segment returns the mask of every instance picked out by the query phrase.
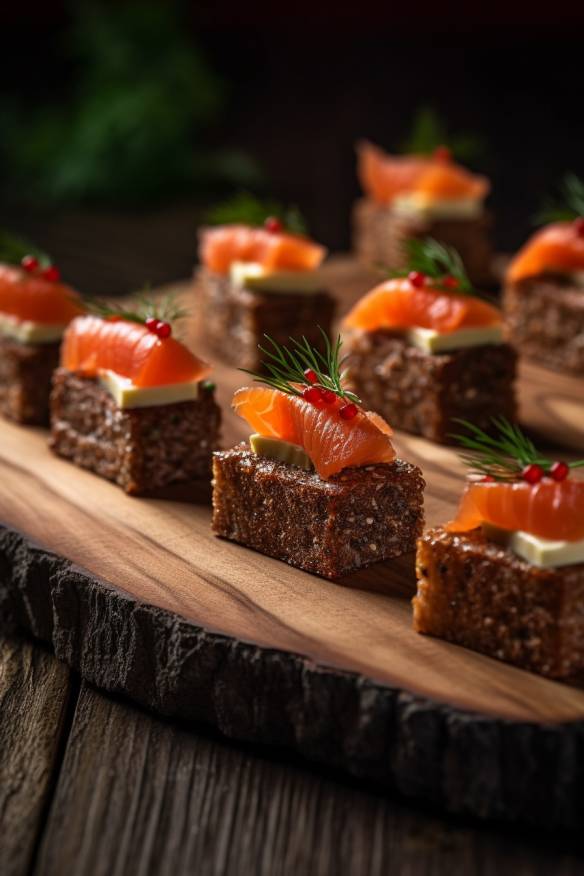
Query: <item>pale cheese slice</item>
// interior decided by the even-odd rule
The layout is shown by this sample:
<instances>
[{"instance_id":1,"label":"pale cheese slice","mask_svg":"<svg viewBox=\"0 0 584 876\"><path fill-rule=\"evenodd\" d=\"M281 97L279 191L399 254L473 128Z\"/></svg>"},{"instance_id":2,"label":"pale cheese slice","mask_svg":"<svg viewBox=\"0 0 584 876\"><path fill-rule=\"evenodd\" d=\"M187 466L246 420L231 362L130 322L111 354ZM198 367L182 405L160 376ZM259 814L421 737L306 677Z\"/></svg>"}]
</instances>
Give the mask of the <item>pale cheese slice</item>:
<instances>
[{"instance_id":1,"label":"pale cheese slice","mask_svg":"<svg viewBox=\"0 0 584 876\"><path fill-rule=\"evenodd\" d=\"M408 194L397 196L392 202L392 211L404 216L431 220L436 219L474 219L483 214L483 203L481 199L473 198L430 199L420 195Z\"/></svg>"},{"instance_id":2,"label":"pale cheese slice","mask_svg":"<svg viewBox=\"0 0 584 876\"><path fill-rule=\"evenodd\" d=\"M409 343L425 352L435 354L490 344L500 344L504 342L502 325L463 329L449 333L440 333L430 329L416 327L407 330L406 335Z\"/></svg>"},{"instance_id":3,"label":"pale cheese slice","mask_svg":"<svg viewBox=\"0 0 584 876\"><path fill-rule=\"evenodd\" d=\"M235 285L261 292L287 294L291 293L306 294L313 294L323 288L323 282L320 272L316 270L276 271L267 271L261 264L248 262L236 262L231 265L230 278Z\"/></svg>"},{"instance_id":4,"label":"pale cheese slice","mask_svg":"<svg viewBox=\"0 0 584 876\"><path fill-rule=\"evenodd\" d=\"M126 409L150 407L192 400L198 397L198 391L199 381L193 381L153 387L137 387L127 378L122 377L114 372L107 370L99 373L99 382L110 394L120 409Z\"/></svg>"},{"instance_id":5,"label":"pale cheese slice","mask_svg":"<svg viewBox=\"0 0 584 876\"><path fill-rule=\"evenodd\" d=\"M23 343L34 344L54 343L60 340L66 328L65 324L48 324L19 319L11 315L0 313L0 335Z\"/></svg>"},{"instance_id":6,"label":"pale cheese slice","mask_svg":"<svg viewBox=\"0 0 584 876\"><path fill-rule=\"evenodd\" d=\"M506 531L485 523L482 528L488 539L502 545L532 565L542 568L556 568L580 563L584 563L584 540L574 541L553 540L545 539L524 531Z\"/></svg>"}]
</instances>

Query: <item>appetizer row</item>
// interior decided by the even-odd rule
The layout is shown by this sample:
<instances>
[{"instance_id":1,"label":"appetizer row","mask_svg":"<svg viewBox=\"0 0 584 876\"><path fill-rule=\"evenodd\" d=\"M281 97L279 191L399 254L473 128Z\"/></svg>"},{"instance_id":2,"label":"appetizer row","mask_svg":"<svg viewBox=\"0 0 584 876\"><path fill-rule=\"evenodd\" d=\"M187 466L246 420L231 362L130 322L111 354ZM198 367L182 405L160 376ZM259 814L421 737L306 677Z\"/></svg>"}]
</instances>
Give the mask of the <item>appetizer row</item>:
<instances>
[{"instance_id":1,"label":"appetizer row","mask_svg":"<svg viewBox=\"0 0 584 876\"><path fill-rule=\"evenodd\" d=\"M339 357L340 345L327 344L324 356L305 342L294 342L291 348L265 349L268 375L256 375L257 386L236 391L232 404L253 430L248 442L214 454L213 529L216 534L321 576L334 578L417 549L418 592L414 600L414 628L548 676L565 678L584 668L584 481L572 477L572 469L584 466L584 460L571 463L545 458L522 432L503 418L492 421L492 435L466 422L461 438L470 472L455 520L424 533L423 497L425 484L420 468L396 457L389 423L362 406L360 399L346 386Z\"/></svg>"},{"instance_id":2,"label":"appetizer row","mask_svg":"<svg viewBox=\"0 0 584 876\"><path fill-rule=\"evenodd\" d=\"M102 308L100 314L74 316L65 332L59 366L53 377L51 446L57 453L120 484L128 493L143 493L179 480L208 479L213 457L213 530L217 534L326 578L335 578L377 562L417 550L418 593L414 601L414 625L419 632L433 634L549 676L566 677L584 666L582 594L584 590L584 481L574 479L566 462L545 460L515 426L497 419L498 436L490 436L474 425L463 439L475 477L467 482L456 520L423 534L423 474L417 467L396 457L390 426L382 417L367 410L347 383L340 356L340 345L323 338L324 353L304 339L288 348L275 343L261 351L266 373L255 375L254 386L237 390L232 404L252 430L249 441L227 451L217 451L220 413L207 378L210 369L173 337L169 313Z\"/></svg>"},{"instance_id":3,"label":"appetizer row","mask_svg":"<svg viewBox=\"0 0 584 876\"><path fill-rule=\"evenodd\" d=\"M228 451L218 451L220 416L208 367L174 336L172 322L181 314L170 306L146 302L135 310L84 302L61 282L56 268L27 256L20 267L6 268L0 286L4 411L15 420L42 423L50 408L51 446L56 453L115 482L131 494L145 494L178 482L208 481L213 462L213 528L215 533L329 579L418 548L419 591L415 601L415 627L551 676L565 676L584 666L581 596L584 585L584 482L573 478L568 464L543 458L509 420L514 419L513 350L504 343L498 310L477 296L457 253L433 240L411 243L408 264L358 302L343 323L350 357L345 370L340 355L341 343L312 327L312 335L288 346L275 339L255 353L259 360L253 386L237 391L232 404L253 430L249 441ZM417 467L396 457L387 419L442 441L450 437L455 417L468 421L470 462L481 479L468 481L457 520L423 536L423 476ZM260 265L268 277L318 269L298 266L298 253L311 243L276 229L220 229L227 251L235 244L241 265ZM581 240L578 222L562 224L564 240ZM230 279L226 287L227 307L238 284ZM207 264L209 282L219 263ZM56 363L49 397L50 372Z\"/></svg>"},{"instance_id":4,"label":"appetizer row","mask_svg":"<svg viewBox=\"0 0 584 876\"><path fill-rule=\"evenodd\" d=\"M401 267L393 267L393 279L377 287L352 309L344 324L352 365L352 379L366 403L406 429L436 441L449 442L452 418L461 417L484 427L493 414L514 418L515 349L547 365L577 375L584 374L584 193L575 182L572 202L577 218L551 224L539 231L510 264L503 299L503 314L482 300L464 261L454 248L431 239L402 241ZM283 344L291 334L319 343L318 325L330 335L335 300L325 288L320 268L327 251L303 235L287 231L276 217L268 217L262 227L230 225L204 230L201 235L201 275L198 288L206 342L218 356L252 371L261 367L258 347L266 334ZM69 321L85 309L80 297L60 280L58 269L47 261L27 254L18 265L0 265L0 411L20 423L47 423L51 373L58 364L60 340Z\"/></svg>"},{"instance_id":5,"label":"appetizer row","mask_svg":"<svg viewBox=\"0 0 584 876\"><path fill-rule=\"evenodd\" d=\"M515 374L518 348L550 364L564 363L566 370L584 373L584 292L572 289L584 267L584 218L548 225L520 252L509 268L502 312L474 286L458 251L431 238L406 240L402 267L392 269L390 278L363 297L343 320L349 381L366 405L403 429L441 443L452 443L453 420L465 419L486 430L495 415L516 419ZM317 323L329 333L332 314L331 297L322 290L319 267L325 251L305 238L288 233L270 217L263 229L234 224L205 230L201 234L200 312L206 338L211 340L216 355L255 371L262 367L258 350L266 333L281 345L300 326L299 334L315 344Z\"/></svg>"},{"instance_id":6,"label":"appetizer row","mask_svg":"<svg viewBox=\"0 0 584 876\"><path fill-rule=\"evenodd\" d=\"M154 492L172 484L209 479L212 452L218 445L221 412L214 399L214 385L206 379L212 369L173 336L172 322L182 314L169 302L144 302L135 310L85 300L61 281L57 267L28 254L18 266L0 265L0 412L6 417L22 424L51 426L50 445L56 453L118 484L131 495Z\"/></svg>"},{"instance_id":7,"label":"appetizer row","mask_svg":"<svg viewBox=\"0 0 584 876\"><path fill-rule=\"evenodd\" d=\"M407 260L407 241L431 237L459 252L471 282L479 288L494 285L492 272L493 252L489 237L492 218L484 204L491 185L485 177L475 175L454 161L448 148L440 146L431 154L388 155L371 143L364 142L358 146L358 174L364 193L354 211L354 244L356 252L368 266L379 264L392 268L403 268ZM519 352L550 368L580 376L584 375L584 182L569 174L564 183L561 203L537 218L547 223L521 250L507 271L504 286L503 307L511 341Z\"/></svg>"}]
</instances>

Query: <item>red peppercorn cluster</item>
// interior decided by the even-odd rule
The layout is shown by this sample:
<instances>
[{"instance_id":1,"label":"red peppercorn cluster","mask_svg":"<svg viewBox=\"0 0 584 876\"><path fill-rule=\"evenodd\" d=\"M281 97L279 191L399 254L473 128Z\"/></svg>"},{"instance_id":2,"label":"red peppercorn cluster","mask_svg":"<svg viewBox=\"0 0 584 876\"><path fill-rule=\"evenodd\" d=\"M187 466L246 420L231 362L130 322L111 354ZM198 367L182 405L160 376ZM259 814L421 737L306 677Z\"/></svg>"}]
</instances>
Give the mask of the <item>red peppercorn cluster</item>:
<instances>
[{"instance_id":1,"label":"red peppercorn cluster","mask_svg":"<svg viewBox=\"0 0 584 876\"><path fill-rule=\"evenodd\" d=\"M357 414L358 410L357 406L353 403L349 403L344 405L339 409L339 413L341 417L345 420L350 420L354 418Z\"/></svg>"},{"instance_id":2,"label":"red peppercorn cluster","mask_svg":"<svg viewBox=\"0 0 584 876\"><path fill-rule=\"evenodd\" d=\"M411 271L408 275L408 279L411 285L415 288L422 288L426 285L429 278L423 272L415 271ZM455 277L451 275L447 275L438 282L444 289L454 290L459 287L459 280Z\"/></svg>"},{"instance_id":3,"label":"red peppercorn cluster","mask_svg":"<svg viewBox=\"0 0 584 876\"><path fill-rule=\"evenodd\" d=\"M304 399L308 402L312 404L318 405L324 401L321 395L321 391L320 387L316 386L305 387L302 394Z\"/></svg>"},{"instance_id":4,"label":"red peppercorn cluster","mask_svg":"<svg viewBox=\"0 0 584 876\"><path fill-rule=\"evenodd\" d=\"M304 373L305 377L312 385L305 388L302 394L304 399L310 403L317 406L333 404L337 398L336 393L325 387L316 385L318 378L315 372L311 369L306 369ZM353 403L345 403L339 409L339 414L343 419L348 420L352 419L358 414L358 407Z\"/></svg>"},{"instance_id":5,"label":"red peppercorn cluster","mask_svg":"<svg viewBox=\"0 0 584 876\"><path fill-rule=\"evenodd\" d=\"M280 233L283 229L283 225L280 219L276 217L267 217L264 223L264 226L267 231L271 233Z\"/></svg>"},{"instance_id":6,"label":"red peppercorn cluster","mask_svg":"<svg viewBox=\"0 0 584 876\"><path fill-rule=\"evenodd\" d=\"M58 282L60 279L60 270L54 265L49 265L43 268L41 268L39 261L34 255L25 255L21 260L21 267L28 273L37 274L49 282Z\"/></svg>"},{"instance_id":7,"label":"red peppercorn cluster","mask_svg":"<svg viewBox=\"0 0 584 876\"><path fill-rule=\"evenodd\" d=\"M303 392L303 398L313 404L333 404L337 397L333 391L321 386L314 385L306 388Z\"/></svg>"},{"instance_id":8,"label":"red peppercorn cluster","mask_svg":"<svg viewBox=\"0 0 584 876\"><path fill-rule=\"evenodd\" d=\"M452 153L449 147L443 145L436 147L433 154L433 158L438 161L449 162L452 158Z\"/></svg>"},{"instance_id":9,"label":"red peppercorn cluster","mask_svg":"<svg viewBox=\"0 0 584 876\"><path fill-rule=\"evenodd\" d=\"M408 275L408 279L412 286L416 288L422 288L425 284L427 279L425 274L421 272L417 271L411 271Z\"/></svg>"},{"instance_id":10,"label":"red peppercorn cluster","mask_svg":"<svg viewBox=\"0 0 584 876\"><path fill-rule=\"evenodd\" d=\"M327 404L332 404L336 399L336 394L331 390L321 386L317 385L318 381L318 377L315 371L308 367L304 372L304 376L312 386L307 387L303 393L303 397L308 401L314 404L322 403Z\"/></svg>"},{"instance_id":11,"label":"red peppercorn cluster","mask_svg":"<svg viewBox=\"0 0 584 876\"><path fill-rule=\"evenodd\" d=\"M568 477L570 470L568 464L563 461L556 461L550 467L547 474L540 464L533 463L525 466L522 472L522 478L528 483L532 485L538 484L546 475L557 482L563 481Z\"/></svg>"},{"instance_id":12,"label":"red peppercorn cluster","mask_svg":"<svg viewBox=\"0 0 584 876\"><path fill-rule=\"evenodd\" d=\"M522 471L522 477L528 484L534 485L540 482L544 475L544 471L542 467L535 462L524 467Z\"/></svg>"},{"instance_id":13,"label":"red peppercorn cluster","mask_svg":"<svg viewBox=\"0 0 584 876\"><path fill-rule=\"evenodd\" d=\"M563 461L556 461L551 465L549 472L549 476L554 480L559 482L564 480L568 477L570 470L568 464Z\"/></svg>"},{"instance_id":14,"label":"red peppercorn cluster","mask_svg":"<svg viewBox=\"0 0 584 876\"><path fill-rule=\"evenodd\" d=\"M156 317L150 317L144 322L147 329L161 339L165 339L171 336L172 332L172 328L171 324L165 321L157 319Z\"/></svg>"}]
</instances>

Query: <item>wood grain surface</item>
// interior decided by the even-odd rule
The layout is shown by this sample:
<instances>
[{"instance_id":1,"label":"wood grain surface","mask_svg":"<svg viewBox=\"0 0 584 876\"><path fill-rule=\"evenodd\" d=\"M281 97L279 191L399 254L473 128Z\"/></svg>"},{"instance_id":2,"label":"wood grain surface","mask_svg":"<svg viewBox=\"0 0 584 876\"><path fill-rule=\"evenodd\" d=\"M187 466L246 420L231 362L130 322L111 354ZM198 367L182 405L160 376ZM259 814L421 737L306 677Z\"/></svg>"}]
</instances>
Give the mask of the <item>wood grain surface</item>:
<instances>
[{"instance_id":1,"label":"wood grain surface","mask_svg":"<svg viewBox=\"0 0 584 876\"><path fill-rule=\"evenodd\" d=\"M56 653L92 681L169 715L210 722L229 735L294 748L307 756L440 804L455 812L575 826L584 788L584 691L578 681L566 685L546 680L466 650L412 633L410 599L414 592L413 556L375 566L333 584L210 535L208 506L128 497L114 486L53 456L46 447L46 432L0 423L0 522L26 537L0 531L0 558L7 566L0 584L0 613L54 646ZM525 364L520 374L523 423L569 454L568 448L583 449L580 384ZM451 517L460 493L463 469L453 451L398 432L396 442L399 454L423 468L427 482L426 515L430 526ZM233 390L242 383L240 372L217 365L215 375L224 412L224 446L246 438L248 428L228 408ZM332 267L341 309L369 283L352 263L340 260ZM193 284L176 289L188 301L195 295Z\"/></svg>"},{"instance_id":2,"label":"wood grain surface","mask_svg":"<svg viewBox=\"0 0 584 876\"><path fill-rule=\"evenodd\" d=\"M38 644L0 638L0 872L5 876L200 876L379 876L386 874L429 876L450 872L481 876L512 872L516 876L575 876L583 870L583 846L574 836L503 830L415 809L397 795L389 796L367 792L322 770L308 772L296 761L279 762L249 746L237 747L215 735L165 721L131 705L69 680L69 671ZM47 770L39 768L39 751L45 751L64 749ZM69 702L66 721L49 720L63 704L65 692Z\"/></svg>"},{"instance_id":3,"label":"wood grain surface","mask_svg":"<svg viewBox=\"0 0 584 876\"><path fill-rule=\"evenodd\" d=\"M38 834L42 827L45 809L49 802L59 766L59 752L66 729L65 717L71 690L71 674L68 668L40 646L16 640L0 638L0 871L3 876L19 876L28 872L34 857Z\"/></svg>"},{"instance_id":4,"label":"wood grain surface","mask_svg":"<svg viewBox=\"0 0 584 876\"><path fill-rule=\"evenodd\" d=\"M344 579L341 585L331 584L236 545L215 539L210 533L208 507L125 497L116 487L49 454L45 433L0 422L0 521L142 601L172 611L204 628L267 647L293 651L324 664L358 672L375 680L466 709L517 720L563 721L584 718L584 692L580 688L545 680L457 647L412 633L410 599L415 587L412 556L376 566ZM580 383L526 364L522 368L519 386L523 423L560 443L584 448L584 421ZM460 495L463 469L454 451L399 432L395 440L400 455L421 467L427 480L426 517L429 526L449 519ZM224 414L223 443L227 447L247 437L248 426L229 409L232 392L243 382L241 372L216 363L214 373ZM339 257L327 269L342 311L376 279L348 259ZM185 300L195 299L193 284L175 288ZM197 326L189 339L196 342Z\"/></svg>"},{"instance_id":5,"label":"wood grain surface","mask_svg":"<svg viewBox=\"0 0 584 876\"><path fill-rule=\"evenodd\" d=\"M129 498L114 486L53 456L46 447L46 434L0 422L0 520L140 601L172 611L201 627L259 645L300 653L315 662L357 672L386 684L462 708L516 720L564 721L584 718L584 690L550 681L412 631L410 599L414 591L413 557L377 565L344 579L342 585L332 584L234 544L213 538L209 528L209 508L186 504ZM425 441L400 437L402 455L423 465L428 483L427 518L431 524L451 515L461 476L452 451L429 446Z\"/></svg>"},{"instance_id":6,"label":"wood grain surface","mask_svg":"<svg viewBox=\"0 0 584 876\"><path fill-rule=\"evenodd\" d=\"M575 843L562 836L555 846L540 835L501 833L452 820L447 822L427 812L411 810L404 802L361 791L352 784L338 782L325 773L307 773L294 763L278 763L209 735L190 732L156 718L128 704L106 697L83 683L75 714L67 749L39 852L35 876L130 876L244 876L381 876L387 874L426 876L451 872L472 876L493 876L501 872L522 876L577 876L583 861Z\"/></svg>"}]
</instances>

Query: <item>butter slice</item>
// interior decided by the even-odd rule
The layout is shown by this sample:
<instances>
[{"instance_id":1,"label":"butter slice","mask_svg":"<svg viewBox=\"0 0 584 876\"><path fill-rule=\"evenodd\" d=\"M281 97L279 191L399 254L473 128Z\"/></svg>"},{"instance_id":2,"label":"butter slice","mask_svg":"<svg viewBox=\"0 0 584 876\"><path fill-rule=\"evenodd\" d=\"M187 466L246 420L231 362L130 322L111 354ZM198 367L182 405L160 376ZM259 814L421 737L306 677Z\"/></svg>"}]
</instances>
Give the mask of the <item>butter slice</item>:
<instances>
[{"instance_id":1,"label":"butter slice","mask_svg":"<svg viewBox=\"0 0 584 876\"><path fill-rule=\"evenodd\" d=\"M449 333L440 333L434 330L416 327L408 330L406 334L409 343L426 352L436 354L460 349L489 344L500 344L504 342L502 325L469 328Z\"/></svg>"},{"instance_id":2,"label":"butter slice","mask_svg":"<svg viewBox=\"0 0 584 876\"><path fill-rule=\"evenodd\" d=\"M392 202L393 211L402 215L426 219L471 219L480 216L483 212L483 203L481 199L473 198L429 199L423 195L409 194L397 196Z\"/></svg>"},{"instance_id":3,"label":"butter slice","mask_svg":"<svg viewBox=\"0 0 584 876\"><path fill-rule=\"evenodd\" d=\"M488 539L501 544L532 565L542 568L555 568L584 562L584 540L574 541L551 540L542 538L523 531L509 532L490 525L483 525L483 529Z\"/></svg>"},{"instance_id":4,"label":"butter slice","mask_svg":"<svg viewBox=\"0 0 584 876\"><path fill-rule=\"evenodd\" d=\"M60 340L66 328L65 324L47 324L24 320L20 320L11 315L5 314L0 314L0 335L7 337L20 342L34 344L53 343Z\"/></svg>"},{"instance_id":5,"label":"butter slice","mask_svg":"<svg viewBox=\"0 0 584 876\"><path fill-rule=\"evenodd\" d=\"M322 278L319 271L314 270L280 271L267 271L261 264L249 262L236 262L231 265L230 274L231 281L236 285L256 291L271 293L300 293L311 294L323 289Z\"/></svg>"},{"instance_id":6,"label":"butter slice","mask_svg":"<svg viewBox=\"0 0 584 876\"><path fill-rule=\"evenodd\" d=\"M106 370L99 373L99 382L110 394L120 409L127 409L157 406L191 400L198 397L198 381L194 381L153 387L137 387L127 378L122 377L114 372Z\"/></svg>"}]
</instances>

